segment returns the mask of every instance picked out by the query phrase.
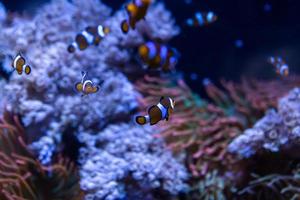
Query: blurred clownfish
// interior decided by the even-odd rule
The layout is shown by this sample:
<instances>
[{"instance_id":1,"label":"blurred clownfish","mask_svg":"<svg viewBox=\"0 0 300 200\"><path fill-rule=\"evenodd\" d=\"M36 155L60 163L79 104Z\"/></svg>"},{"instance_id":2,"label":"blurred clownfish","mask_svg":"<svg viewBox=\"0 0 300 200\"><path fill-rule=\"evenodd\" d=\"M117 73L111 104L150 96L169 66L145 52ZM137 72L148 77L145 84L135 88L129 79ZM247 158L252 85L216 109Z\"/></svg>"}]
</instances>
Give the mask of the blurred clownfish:
<instances>
[{"instance_id":1,"label":"blurred clownfish","mask_svg":"<svg viewBox=\"0 0 300 200\"><path fill-rule=\"evenodd\" d=\"M287 64L285 62L281 57L269 57L268 62L274 66L276 70L276 73L279 75L284 76L288 76L289 74L289 68Z\"/></svg>"},{"instance_id":2,"label":"blurred clownfish","mask_svg":"<svg viewBox=\"0 0 300 200\"><path fill-rule=\"evenodd\" d=\"M100 88L100 86L96 85L90 80L86 80L85 78L87 74L86 72L82 72L82 77L81 82L79 82L75 83L75 87L76 91L82 93L82 96L89 95L87 94L92 94L98 92ZM101 84L104 82L100 83Z\"/></svg>"},{"instance_id":3,"label":"blurred clownfish","mask_svg":"<svg viewBox=\"0 0 300 200\"><path fill-rule=\"evenodd\" d=\"M174 70L176 63L177 65L179 54L176 49L168 47L168 46L160 44L155 42L149 41L139 47L138 52L139 56L144 64L150 69L157 69L161 68L164 72L168 72L169 71Z\"/></svg>"},{"instance_id":4,"label":"blurred clownfish","mask_svg":"<svg viewBox=\"0 0 300 200\"><path fill-rule=\"evenodd\" d=\"M193 18L188 18L186 22L188 26L193 26L195 27L208 25L216 21L218 18L216 14L214 12L210 11L211 12L197 12Z\"/></svg>"},{"instance_id":5,"label":"blurred clownfish","mask_svg":"<svg viewBox=\"0 0 300 200\"><path fill-rule=\"evenodd\" d=\"M26 65L26 61L24 57L19 53L13 60L12 64L12 68L17 71L17 72L20 76L23 72L28 75L31 73L31 68L27 63Z\"/></svg>"},{"instance_id":6,"label":"blurred clownfish","mask_svg":"<svg viewBox=\"0 0 300 200\"><path fill-rule=\"evenodd\" d=\"M148 115L144 116L137 116L136 119L136 123L140 125L144 125L148 123L150 123L150 125L154 125L158 123L159 121L164 120L168 121L170 117L174 110L175 105L175 101L169 97L161 97L161 98L158 104L156 105L151 106L148 110Z\"/></svg>"},{"instance_id":7,"label":"blurred clownfish","mask_svg":"<svg viewBox=\"0 0 300 200\"><path fill-rule=\"evenodd\" d=\"M73 53L77 50L79 49L80 51L84 50L90 46L91 45L99 45L100 41L110 32L110 29L101 25L95 27L88 26L85 30L80 33L76 35L75 40L73 43L68 46L68 51L69 53Z\"/></svg>"},{"instance_id":8,"label":"blurred clownfish","mask_svg":"<svg viewBox=\"0 0 300 200\"><path fill-rule=\"evenodd\" d=\"M133 0L132 2L128 3L125 7L128 15L128 19L123 20L121 23L121 29L123 32L124 33L128 33L128 32L130 28L135 29L136 23L141 20L144 19L147 13L148 8L151 3L152 0Z\"/></svg>"}]
</instances>

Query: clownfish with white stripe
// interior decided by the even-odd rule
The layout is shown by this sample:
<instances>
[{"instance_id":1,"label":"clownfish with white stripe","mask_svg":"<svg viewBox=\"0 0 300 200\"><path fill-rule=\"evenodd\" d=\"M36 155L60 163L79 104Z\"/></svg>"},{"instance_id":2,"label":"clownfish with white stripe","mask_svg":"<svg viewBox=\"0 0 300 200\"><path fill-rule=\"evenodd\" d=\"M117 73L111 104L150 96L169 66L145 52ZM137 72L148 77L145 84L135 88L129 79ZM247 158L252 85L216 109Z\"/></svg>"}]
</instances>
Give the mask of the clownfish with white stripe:
<instances>
[{"instance_id":1,"label":"clownfish with white stripe","mask_svg":"<svg viewBox=\"0 0 300 200\"><path fill-rule=\"evenodd\" d=\"M145 19L149 5L151 4L152 0L133 0L132 2L128 3L125 7L126 10L128 15L128 19L123 20L121 23L121 29L123 33L128 33L130 28L135 29L136 25L137 22L143 19Z\"/></svg>"},{"instance_id":2,"label":"clownfish with white stripe","mask_svg":"<svg viewBox=\"0 0 300 200\"><path fill-rule=\"evenodd\" d=\"M277 74L283 76L288 76L289 74L289 67L284 60L280 57L272 57L272 56L268 58L268 62L275 67L276 71Z\"/></svg>"},{"instance_id":3,"label":"clownfish with white stripe","mask_svg":"<svg viewBox=\"0 0 300 200\"><path fill-rule=\"evenodd\" d=\"M174 110L175 105L175 101L172 98L168 97L161 97L161 98L158 104L156 105L151 106L148 110L148 114L144 116L137 116L136 119L136 123L140 125L144 125L148 123L150 123L150 125L154 125L158 123L160 121L164 120L168 121L170 117Z\"/></svg>"},{"instance_id":4,"label":"clownfish with white stripe","mask_svg":"<svg viewBox=\"0 0 300 200\"><path fill-rule=\"evenodd\" d=\"M192 18L187 19L186 23L188 26L199 27L211 24L215 22L218 18L218 17L214 12L210 11L208 12L198 12L194 14L196 15Z\"/></svg>"},{"instance_id":5,"label":"clownfish with white stripe","mask_svg":"<svg viewBox=\"0 0 300 200\"><path fill-rule=\"evenodd\" d=\"M138 53L140 58L147 68L152 69L161 69L165 72L168 72L174 70L176 65L178 61L179 54L176 49L168 47L168 46L154 42L150 41L144 44L140 45L138 49Z\"/></svg>"},{"instance_id":6,"label":"clownfish with white stripe","mask_svg":"<svg viewBox=\"0 0 300 200\"><path fill-rule=\"evenodd\" d=\"M77 50L78 50L82 51L86 49L90 46L93 45L98 46L100 42L110 31L110 29L101 25L100 25L96 27L94 27L90 26L80 33L76 35L75 40L73 43L68 46L68 48L67 48L69 53L73 53Z\"/></svg>"},{"instance_id":7,"label":"clownfish with white stripe","mask_svg":"<svg viewBox=\"0 0 300 200\"><path fill-rule=\"evenodd\" d=\"M86 72L82 72L82 78L80 82L75 83L75 90L80 93L82 93L82 96L84 96L98 92L100 90L100 86L103 82L103 81L98 85L96 85L90 80L85 79L85 78L87 75L87 73Z\"/></svg>"},{"instance_id":8,"label":"clownfish with white stripe","mask_svg":"<svg viewBox=\"0 0 300 200\"><path fill-rule=\"evenodd\" d=\"M13 60L12 64L12 68L17 71L18 74L21 75L22 75L23 71L26 75L29 75L31 72L31 68L26 62L25 58L19 53Z\"/></svg>"}]
</instances>

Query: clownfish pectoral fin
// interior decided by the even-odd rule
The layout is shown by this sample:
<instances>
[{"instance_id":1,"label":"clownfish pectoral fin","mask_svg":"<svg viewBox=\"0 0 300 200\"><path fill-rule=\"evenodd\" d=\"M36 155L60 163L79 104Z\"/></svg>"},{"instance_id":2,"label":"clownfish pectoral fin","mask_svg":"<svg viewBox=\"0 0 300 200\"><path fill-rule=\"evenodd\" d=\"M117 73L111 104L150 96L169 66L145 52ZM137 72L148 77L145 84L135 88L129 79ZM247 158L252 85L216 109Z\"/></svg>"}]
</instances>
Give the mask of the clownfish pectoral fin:
<instances>
[{"instance_id":1,"label":"clownfish pectoral fin","mask_svg":"<svg viewBox=\"0 0 300 200\"><path fill-rule=\"evenodd\" d=\"M137 116L135 119L136 123L140 125L145 125L147 122L147 120L145 116Z\"/></svg>"},{"instance_id":2,"label":"clownfish pectoral fin","mask_svg":"<svg viewBox=\"0 0 300 200\"><path fill-rule=\"evenodd\" d=\"M167 115L165 119L167 120L165 121L169 121L169 116Z\"/></svg>"}]
</instances>

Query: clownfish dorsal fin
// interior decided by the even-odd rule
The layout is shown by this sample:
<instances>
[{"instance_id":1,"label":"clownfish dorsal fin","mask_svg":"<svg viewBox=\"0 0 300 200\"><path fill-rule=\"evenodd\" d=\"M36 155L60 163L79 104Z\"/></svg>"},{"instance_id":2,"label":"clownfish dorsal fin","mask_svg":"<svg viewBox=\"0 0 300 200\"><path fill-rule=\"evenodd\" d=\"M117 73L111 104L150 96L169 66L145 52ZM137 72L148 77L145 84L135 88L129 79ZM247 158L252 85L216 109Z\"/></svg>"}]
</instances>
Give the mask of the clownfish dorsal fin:
<instances>
[{"instance_id":1,"label":"clownfish dorsal fin","mask_svg":"<svg viewBox=\"0 0 300 200\"><path fill-rule=\"evenodd\" d=\"M81 71L82 78L81 82L83 83L85 78L87 74L87 72Z\"/></svg>"}]
</instances>

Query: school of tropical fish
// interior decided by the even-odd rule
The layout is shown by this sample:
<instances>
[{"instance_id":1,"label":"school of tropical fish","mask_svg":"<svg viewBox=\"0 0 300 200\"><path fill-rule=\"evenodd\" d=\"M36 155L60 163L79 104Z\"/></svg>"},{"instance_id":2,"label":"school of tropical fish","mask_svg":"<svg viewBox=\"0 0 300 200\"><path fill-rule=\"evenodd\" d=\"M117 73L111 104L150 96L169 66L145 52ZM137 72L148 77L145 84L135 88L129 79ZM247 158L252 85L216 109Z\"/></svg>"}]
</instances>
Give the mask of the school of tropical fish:
<instances>
[{"instance_id":1,"label":"school of tropical fish","mask_svg":"<svg viewBox=\"0 0 300 200\"><path fill-rule=\"evenodd\" d=\"M194 72L181 68L181 61L191 65L195 62L187 58L196 57L205 60L219 60L218 49L202 46L205 42L219 46L219 41L226 40L231 49L223 55L233 54L244 59L239 53L251 49L248 38L243 34L236 35L229 30L230 40L217 38L218 24L227 31L232 28L220 8L195 6L191 9L190 5L196 5L196 1L184 0L188 13L177 20L166 8L167 1L145 0L124 0L120 10L114 10L99 0L53 0L31 16L3 12L0 4L0 38L3 42L0 46L0 82L3 88L0 92L0 200L58 200L62 199L79 200L267 200L295 200L300 198L300 157L297 152L300 148L300 80L289 52L270 49L255 53L248 67L239 72L244 75L238 83L235 79L238 69L233 70L224 67L205 72L210 67L198 62ZM267 16L272 12L273 4L266 2L262 7ZM179 35L184 44L179 45L172 39ZM251 78L251 72L259 77L270 76L270 79ZM223 79L217 81L213 73L220 73ZM182 52L186 42L190 51ZM189 33L198 34L199 38L189 37ZM230 66L236 63L225 56ZM230 74L231 80L226 80L226 73Z\"/></svg>"},{"instance_id":2,"label":"school of tropical fish","mask_svg":"<svg viewBox=\"0 0 300 200\"><path fill-rule=\"evenodd\" d=\"M156 41L149 41L138 48L138 55L145 69L154 70L159 70L165 72L169 72L174 71L179 58L179 54L176 49L160 43ZM77 50L82 51L93 45L98 46L103 38L110 33L110 28L99 25L96 27L87 27L75 36L75 40L67 48L68 53L73 53ZM134 30L138 22L142 20L146 20L147 11L150 4L151 4L151 0L133 0L126 5L125 7L128 17L121 22L120 27L123 33L126 34L130 31L130 29ZM140 126L150 122L150 125L155 125L160 121L165 119L168 120L174 109L175 101L168 97L161 97L158 104L149 108L148 111L148 115L136 117L136 121ZM218 17L212 10L207 12L199 12L195 13L194 17L186 20L186 25L193 27L199 27L206 26L217 21ZM83 96L98 92L100 89L100 85L94 85L91 80L85 80L87 73L82 71L82 77L81 82L75 83L75 88L78 93L82 93ZM20 76L23 72L28 76L31 72L31 68L27 63L24 57L18 52L12 63L13 70L16 70ZM281 57L269 57L268 62L273 65L277 74L281 76L288 76L289 72L289 67Z\"/></svg>"}]
</instances>

